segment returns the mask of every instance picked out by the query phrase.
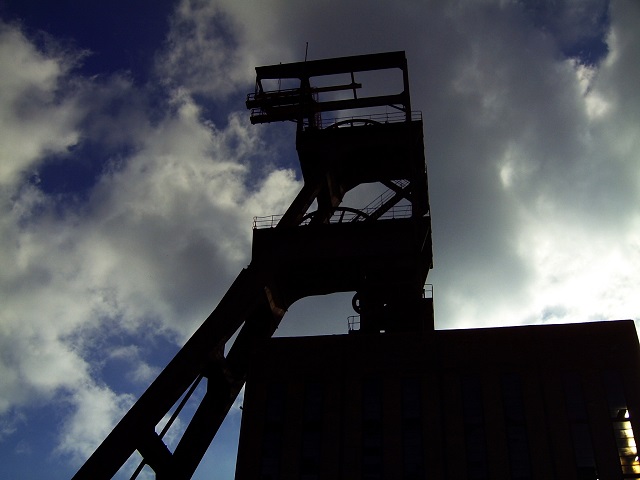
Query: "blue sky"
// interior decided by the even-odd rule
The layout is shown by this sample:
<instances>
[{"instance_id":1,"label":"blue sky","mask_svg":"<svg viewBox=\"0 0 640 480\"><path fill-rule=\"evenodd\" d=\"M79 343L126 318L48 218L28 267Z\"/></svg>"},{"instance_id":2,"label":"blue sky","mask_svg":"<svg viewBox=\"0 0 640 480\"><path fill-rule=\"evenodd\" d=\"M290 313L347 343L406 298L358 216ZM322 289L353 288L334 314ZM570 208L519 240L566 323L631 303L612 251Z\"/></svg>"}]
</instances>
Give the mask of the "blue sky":
<instances>
[{"instance_id":1,"label":"blue sky","mask_svg":"<svg viewBox=\"0 0 640 480\"><path fill-rule=\"evenodd\" d=\"M437 329L640 318L640 157L639 34L640 8L636 2L574 1L389 2L187 1L94 2L0 1L0 401L0 478L69 478L213 308L241 269L250 262L252 216L283 212L301 186L291 124L250 126L243 99L253 88L255 66L302 60L309 41L309 59L397 50L407 51L413 108L423 111L433 220L435 267L430 277L434 286ZM302 300L290 309L277 335L344 333L351 310L349 294ZM235 406L195 478L231 479L241 410ZM350 199L356 207L367 204L366 190Z\"/></svg>"}]
</instances>

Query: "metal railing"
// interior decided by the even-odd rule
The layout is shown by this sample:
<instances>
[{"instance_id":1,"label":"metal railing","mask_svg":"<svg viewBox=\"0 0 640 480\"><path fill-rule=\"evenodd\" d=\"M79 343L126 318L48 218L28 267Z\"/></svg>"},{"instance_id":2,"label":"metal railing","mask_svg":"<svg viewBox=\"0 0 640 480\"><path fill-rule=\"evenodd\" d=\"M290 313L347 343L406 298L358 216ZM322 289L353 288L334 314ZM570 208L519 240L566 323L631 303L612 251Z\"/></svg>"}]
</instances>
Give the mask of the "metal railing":
<instances>
[{"instance_id":1,"label":"metal railing","mask_svg":"<svg viewBox=\"0 0 640 480\"><path fill-rule=\"evenodd\" d=\"M423 290L423 298L429 298L433 299L434 297L434 289L433 284L425 284Z\"/></svg>"},{"instance_id":2,"label":"metal railing","mask_svg":"<svg viewBox=\"0 0 640 480\"><path fill-rule=\"evenodd\" d=\"M356 114L349 116L344 116L329 118L323 118L321 123L320 128L334 128L349 127L358 125L399 123L407 121L405 112L395 110L390 112L384 112L368 114ZM422 121L422 111L412 111L410 116L412 121Z\"/></svg>"},{"instance_id":3,"label":"metal railing","mask_svg":"<svg viewBox=\"0 0 640 480\"><path fill-rule=\"evenodd\" d=\"M403 111L395 109L391 111L366 114L356 114L348 116L340 116L336 117L322 118L321 113L317 112L315 116L316 127L322 129L361 126L369 124L380 124L399 123L407 121L407 115ZM247 94L247 105L254 104L259 101L274 101L274 105L254 106L250 109L250 114L251 118L257 117L268 113L267 110L271 108L291 107L300 104L302 98L300 89L294 88L274 91L270 91L251 93ZM411 111L410 116L411 121L422 121L422 111ZM314 101L318 102L318 94L312 91L311 95ZM291 120L296 120L292 115Z\"/></svg>"},{"instance_id":4,"label":"metal railing","mask_svg":"<svg viewBox=\"0 0 640 480\"><path fill-rule=\"evenodd\" d=\"M359 222L367 219L377 208L366 207L359 210L353 209L344 209L338 208L329 220L330 224ZM411 205L396 205L383 214L379 219L384 220L411 218L412 213ZM283 216L283 214L276 214L278 215L257 216L253 218L253 229L274 228ZM307 215L299 225L308 225L311 221L313 215Z\"/></svg>"},{"instance_id":5,"label":"metal railing","mask_svg":"<svg viewBox=\"0 0 640 480\"><path fill-rule=\"evenodd\" d=\"M349 316L347 317L348 325L348 332L357 331L360 329L360 317L359 315L355 315L353 316Z\"/></svg>"},{"instance_id":6,"label":"metal railing","mask_svg":"<svg viewBox=\"0 0 640 480\"><path fill-rule=\"evenodd\" d=\"M396 190L389 188L363 208L366 210L371 210L375 211L392 198L397 194ZM392 184L393 183L401 190L408 186L410 182L404 178L400 180L392 180Z\"/></svg>"}]
</instances>

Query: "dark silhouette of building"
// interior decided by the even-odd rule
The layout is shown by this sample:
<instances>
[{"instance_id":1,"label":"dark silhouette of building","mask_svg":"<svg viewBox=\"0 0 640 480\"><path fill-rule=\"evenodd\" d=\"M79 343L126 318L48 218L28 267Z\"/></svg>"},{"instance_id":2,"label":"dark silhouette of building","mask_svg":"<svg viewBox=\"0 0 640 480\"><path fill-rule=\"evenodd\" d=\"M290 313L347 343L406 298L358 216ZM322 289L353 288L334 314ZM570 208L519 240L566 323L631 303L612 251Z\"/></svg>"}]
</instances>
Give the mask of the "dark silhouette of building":
<instances>
[{"instance_id":1,"label":"dark silhouette of building","mask_svg":"<svg viewBox=\"0 0 640 480\"><path fill-rule=\"evenodd\" d=\"M296 124L296 144L304 185L284 215L255 219L251 264L241 272L213 312L75 475L75 479L111 478L136 450L159 479L190 479L247 378L249 371L237 472L238 479L511 478L622 478L638 471L633 434L638 409L638 345L632 323L453 331L434 331L433 300L424 284L433 265L430 209L421 112L412 112L407 62L404 52L384 53L256 67L256 90L246 98L252 124L290 121ZM305 296L355 291L348 335L314 338L270 339L290 305ZM170 426L196 387L204 380L207 391L173 452L166 445L155 427L171 412ZM348 204L346 194L365 184L378 184L382 193L366 206Z\"/></svg>"},{"instance_id":2,"label":"dark silhouette of building","mask_svg":"<svg viewBox=\"0 0 640 480\"><path fill-rule=\"evenodd\" d=\"M421 332L433 324L432 300L423 294L427 273L432 266L431 224L424 153L421 113L411 111L407 64L404 51L258 67L255 90L247 99L252 123L291 121L296 123L296 144L305 185L282 216L257 219L254 235L252 263L240 273L221 302L76 474L75 479L111 478L135 451L159 478L178 479L191 477L243 385L250 360L260 340L271 337L289 306L302 297L337 292L355 292L353 304L359 315L359 332ZM159 433L154 429L171 412L170 425L200 382L206 383L206 393L173 452L163 442L166 427ZM348 192L367 183L377 183L386 190L366 207L344 205L343 200ZM395 85L376 82L376 74L383 70L392 75ZM330 120L326 115L340 111L349 116ZM380 94L378 87L393 88L391 94ZM356 76L368 79L370 83L356 81Z\"/></svg>"},{"instance_id":3,"label":"dark silhouette of building","mask_svg":"<svg viewBox=\"0 0 640 480\"><path fill-rule=\"evenodd\" d=\"M640 478L634 432L640 432L640 350L633 320L595 323L436 331L420 335L396 333L270 339L261 344L258 361L252 364L246 387L236 480L260 479L602 479Z\"/></svg>"}]
</instances>

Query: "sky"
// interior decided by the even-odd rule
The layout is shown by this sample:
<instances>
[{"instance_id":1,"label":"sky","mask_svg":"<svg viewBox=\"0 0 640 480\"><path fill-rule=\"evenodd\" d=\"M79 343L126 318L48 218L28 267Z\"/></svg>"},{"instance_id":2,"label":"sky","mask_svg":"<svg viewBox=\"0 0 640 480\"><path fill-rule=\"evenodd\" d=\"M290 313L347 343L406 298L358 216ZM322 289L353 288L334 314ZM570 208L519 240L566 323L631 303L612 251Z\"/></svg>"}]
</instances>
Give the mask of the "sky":
<instances>
[{"instance_id":1,"label":"sky","mask_svg":"<svg viewBox=\"0 0 640 480\"><path fill-rule=\"evenodd\" d=\"M386 1L240 1L236 0L86 1L0 0L0 478L65 479L74 473L215 306L238 273L251 262L252 217L282 213L302 186L291 123L251 126L243 100L254 88L256 66L304 60L315 59L399 50L407 51L413 108L423 112L434 243L434 268L428 280L433 286L437 329L640 319L640 94L640 3L631 1L572 0ZM346 333L352 295L342 294L302 300L291 307L276 335L284 336ZM194 478L232 479L241 411L238 399ZM185 424L179 422L166 438L170 446ZM127 478L135 466L130 462L118 478Z\"/></svg>"}]
</instances>

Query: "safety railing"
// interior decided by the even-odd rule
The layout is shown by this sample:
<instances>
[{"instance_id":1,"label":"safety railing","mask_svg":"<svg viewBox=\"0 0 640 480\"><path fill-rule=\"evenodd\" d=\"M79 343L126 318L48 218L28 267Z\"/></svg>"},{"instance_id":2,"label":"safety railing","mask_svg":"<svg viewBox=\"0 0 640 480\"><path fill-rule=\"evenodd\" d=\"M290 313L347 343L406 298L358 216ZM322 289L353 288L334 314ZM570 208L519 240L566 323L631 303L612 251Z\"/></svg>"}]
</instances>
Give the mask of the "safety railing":
<instances>
[{"instance_id":1,"label":"safety railing","mask_svg":"<svg viewBox=\"0 0 640 480\"><path fill-rule=\"evenodd\" d=\"M301 96L301 89L297 88L292 88L290 89L283 89L271 91L256 92L248 93L246 99L246 103L248 104L275 99L287 99L292 98L298 100Z\"/></svg>"},{"instance_id":2,"label":"safety railing","mask_svg":"<svg viewBox=\"0 0 640 480\"><path fill-rule=\"evenodd\" d=\"M429 298L433 299L434 289L433 284L425 284L423 290L423 298Z\"/></svg>"},{"instance_id":3,"label":"safety railing","mask_svg":"<svg viewBox=\"0 0 640 480\"><path fill-rule=\"evenodd\" d=\"M358 315L353 315L355 316L351 316L347 317L348 325L348 331L351 332L358 331L360 328L360 316Z\"/></svg>"},{"instance_id":4,"label":"safety railing","mask_svg":"<svg viewBox=\"0 0 640 480\"><path fill-rule=\"evenodd\" d=\"M364 210L371 210L375 211L379 208L389 200L396 195L396 190L391 189L389 188L384 192L364 207ZM410 182L404 178L400 180L393 180L392 182L401 190L408 186Z\"/></svg>"},{"instance_id":5,"label":"safety railing","mask_svg":"<svg viewBox=\"0 0 640 480\"><path fill-rule=\"evenodd\" d=\"M406 113L395 109L394 111L368 114L356 114L349 116L344 116L329 118L323 118L321 123L320 128L339 128L365 125L370 124L379 124L400 123L406 121ZM412 121L422 121L422 111L412 111L410 117Z\"/></svg>"},{"instance_id":6,"label":"safety railing","mask_svg":"<svg viewBox=\"0 0 640 480\"><path fill-rule=\"evenodd\" d=\"M395 109L391 111L369 113L360 113L347 116L342 116L323 118L319 111L315 116L315 128L321 129L350 127L377 124L385 124L407 122L407 116L405 112ZM301 104L303 98L300 89L284 89L280 90L247 94L246 104L250 107L250 117L254 118L267 114L267 110L271 108L293 107ZM422 111L412 111L409 116L411 121L422 121ZM318 102L318 94L312 91L311 95L314 101ZM292 113L292 121L296 116Z\"/></svg>"},{"instance_id":7,"label":"safety railing","mask_svg":"<svg viewBox=\"0 0 640 480\"><path fill-rule=\"evenodd\" d=\"M376 211L376 208L366 208L358 210L338 208L333 214L329 220L329 224L348 223L358 222L368 219L372 213ZM378 218L384 220L410 218L412 213L411 205L398 205L393 207ZM274 228L283 216L283 214L276 214L278 215L258 216L254 217L253 222L253 229ZM307 225L312 221L314 211L312 214L305 217L299 225Z\"/></svg>"}]
</instances>

